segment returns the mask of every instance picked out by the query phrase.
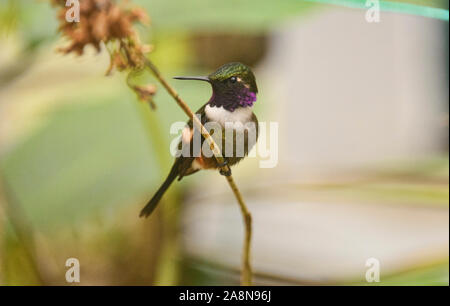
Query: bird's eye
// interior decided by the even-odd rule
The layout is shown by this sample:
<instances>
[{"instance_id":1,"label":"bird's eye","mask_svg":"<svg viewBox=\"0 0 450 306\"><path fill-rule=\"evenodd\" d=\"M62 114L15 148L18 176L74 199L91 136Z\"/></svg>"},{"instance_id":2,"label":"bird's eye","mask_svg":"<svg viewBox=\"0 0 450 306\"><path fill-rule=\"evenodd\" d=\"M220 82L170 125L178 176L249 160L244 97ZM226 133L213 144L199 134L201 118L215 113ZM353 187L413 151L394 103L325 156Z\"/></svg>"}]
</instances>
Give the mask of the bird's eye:
<instances>
[{"instance_id":1,"label":"bird's eye","mask_svg":"<svg viewBox=\"0 0 450 306\"><path fill-rule=\"evenodd\" d=\"M234 76L233 75L230 79L231 84L232 83L235 83L237 80L238 79Z\"/></svg>"}]
</instances>

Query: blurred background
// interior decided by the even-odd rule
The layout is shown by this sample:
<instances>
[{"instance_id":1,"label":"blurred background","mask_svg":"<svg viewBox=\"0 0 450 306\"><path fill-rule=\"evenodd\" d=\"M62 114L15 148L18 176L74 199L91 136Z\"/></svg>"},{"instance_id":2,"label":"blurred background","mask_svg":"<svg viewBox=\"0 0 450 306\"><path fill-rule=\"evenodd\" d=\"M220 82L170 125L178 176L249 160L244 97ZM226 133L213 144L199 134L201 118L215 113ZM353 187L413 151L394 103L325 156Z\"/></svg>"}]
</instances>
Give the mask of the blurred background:
<instances>
[{"instance_id":1,"label":"blurred background","mask_svg":"<svg viewBox=\"0 0 450 306\"><path fill-rule=\"evenodd\" d=\"M173 75L208 74L226 62L240 61L254 68L260 92L254 111L262 122L279 122L278 161L276 168L261 169L258 158L248 158L232 171L254 218L252 257L256 285L366 284L366 260L373 257L380 261L380 285L449 285L449 160L448 153L449 49L448 1L381 1L380 23L367 23L365 1L339 1L263 0L231 1L133 0L150 14L151 27L138 26L142 40L155 46L150 56L194 111L210 99L211 90L207 84L170 80ZM68 44L57 32L56 10L43 0L0 0L0 285L65 285L66 259L77 258L81 265L81 285L238 285L244 231L240 211L226 181L214 171L201 173L174 184L150 219L137 218L140 210L158 187L171 167L170 142L176 137L168 132L173 121L186 121L186 116L160 87L155 98L157 112L137 100L120 73L105 77L110 55L87 48L82 57L59 54L56 49Z\"/></svg>"}]
</instances>

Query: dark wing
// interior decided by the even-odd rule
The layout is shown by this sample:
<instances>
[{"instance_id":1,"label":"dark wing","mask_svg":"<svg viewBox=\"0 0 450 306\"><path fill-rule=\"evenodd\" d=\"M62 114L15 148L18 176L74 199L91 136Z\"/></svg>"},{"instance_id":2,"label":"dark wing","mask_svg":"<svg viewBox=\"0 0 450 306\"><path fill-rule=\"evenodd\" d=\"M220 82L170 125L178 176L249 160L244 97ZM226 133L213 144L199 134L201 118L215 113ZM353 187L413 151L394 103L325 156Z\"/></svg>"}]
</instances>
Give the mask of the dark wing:
<instances>
[{"instance_id":1,"label":"dark wing","mask_svg":"<svg viewBox=\"0 0 450 306\"><path fill-rule=\"evenodd\" d=\"M192 174L197 171L192 171L191 167L192 163L195 159L197 151L195 153L192 143L192 139L189 144L183 144L189 146L189 148L185 148L185 150L189 149L190 154L191 155L187 157L183 156L177 157L177 161L179 164L178 168L179 174L178 180L180 180L186 175ZM207 122L207 120L205 112L205 108L207 104L205 104L198 110L194 113L200 115L200 120L203 125ZM194 133L199 133L201 132L193 128L193 122L192 118L187 122L186 127L189 127L191 131L194 131ZM182 150L183 142L182 139L178 146L178 150ZM203 144L204 138L200 135L201 142L199 143ZM196 148L199 149L201 148Z\"/></svg>"}]
</instances>

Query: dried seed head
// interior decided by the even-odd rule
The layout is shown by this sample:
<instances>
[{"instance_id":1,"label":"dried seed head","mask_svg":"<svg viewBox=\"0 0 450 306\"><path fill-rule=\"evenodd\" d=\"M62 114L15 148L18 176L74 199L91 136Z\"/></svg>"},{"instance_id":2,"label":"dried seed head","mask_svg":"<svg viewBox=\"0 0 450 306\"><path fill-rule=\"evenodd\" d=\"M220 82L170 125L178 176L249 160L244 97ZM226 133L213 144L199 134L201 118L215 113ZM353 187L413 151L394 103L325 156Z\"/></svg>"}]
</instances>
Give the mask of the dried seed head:
<instances>
[{"instance_id":1,"label":"dried seed head","mask_svg":"<svg viewBox=\"0 0 450 306\"><path fill-rule=\"evenodd\" d=\"M156 86L152 84L148 84L150 85L136 85L131 88L135 91L136 95L137 93L138 98L140 101L149 103L152 108L153 109L157 108L156 107L153 100L153 96L156 94L156 90L157 90Z\"/></svg>"},{"instance_id":2,"label":"dried seed head","mask_svg":"<svg viewBox=\"0 0 450 306\"><path fill-rule=\"evenodd\" d=\"M145 58L144 54L152 51L152 46L141 44L138 36L132 25L137 22L144 24L149 24L149 19L145 11L139 8L130 8L122 4L118 4L113 0L86 0L80 1L80 18L79 22L70 22L66 21L66 15L70 7L65 6L66 0L51 0L54 5L59 8L58 15L58 19L60 24L59 30L63 35L69 39L70 43L67 47L61 48L60 51L66 54L73 52L82 56L85 47L89 45L93 46L97 51L101 51L101 44L105 43L110 56L110 65L106 73L109 76L115 68L119 71L129 70L127 82L131 89L136 93L139 100L149 103L153 109L156 107L153 98L156 92L156 86L151 84L149 85L134 85L130 83L131 76L143 69L145 65Z\"/></svg>"},{"instance_id":3,"label":"dried seed head","mask_svg":"<svg viewBox=\"0 0 450 306\"><path fill-rule=\"evenodd\" d=\"M127 59L127 63L133 68L141 62L136 57L142 56L142 48L140 44L136 44L137 36L132 24L138 22L144 24L149 24L149 19L145 11L139 8L130 8L123 4L118 4L112 0L86 0L80 1L80 22L68 22L66 19L66 14L71 7L65 7L66 0L51 0L55 6L59 7L58 18L60 24L59 31L71 41L68 46L60 49L60 51L67 54L73 52L79 55L83 54L85 46L90 45L99 51L102 43L108 43L112 41L121 41L127 43L121 47L126 47L131 58ZM129 41L135 42L130 45Z\"/></svg>"}]
</instances>

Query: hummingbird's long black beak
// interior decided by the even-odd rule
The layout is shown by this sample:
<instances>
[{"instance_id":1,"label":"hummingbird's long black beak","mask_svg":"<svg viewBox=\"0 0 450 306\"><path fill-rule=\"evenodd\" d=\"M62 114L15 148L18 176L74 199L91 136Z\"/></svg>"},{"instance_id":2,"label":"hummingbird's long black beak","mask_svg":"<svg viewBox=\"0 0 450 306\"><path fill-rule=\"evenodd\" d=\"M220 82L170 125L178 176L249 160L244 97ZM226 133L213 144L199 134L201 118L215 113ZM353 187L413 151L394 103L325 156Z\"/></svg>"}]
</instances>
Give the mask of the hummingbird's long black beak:
<instances>
[{"instance_id":1,"label":"hummingbird's long black beak","mask_svg":"<svg viewBox=\"0 0 450 306\"><path fill-rule=\"evenodd\" d=\"M206 76L177 76L172 78L182 80L198 80L203 81L210 82L210 79Z\"/></svg>"}]
</instances>

